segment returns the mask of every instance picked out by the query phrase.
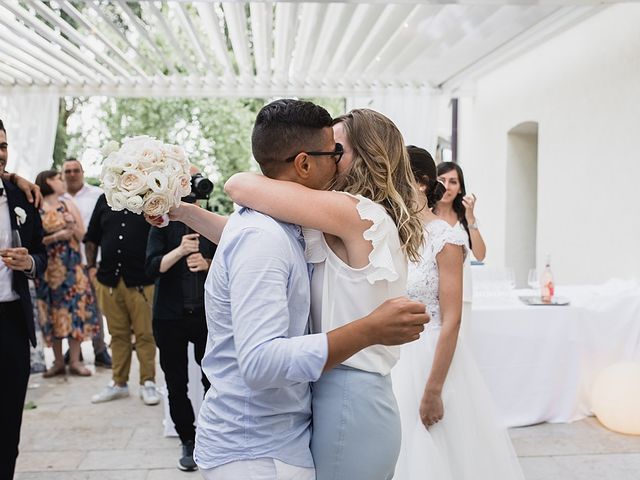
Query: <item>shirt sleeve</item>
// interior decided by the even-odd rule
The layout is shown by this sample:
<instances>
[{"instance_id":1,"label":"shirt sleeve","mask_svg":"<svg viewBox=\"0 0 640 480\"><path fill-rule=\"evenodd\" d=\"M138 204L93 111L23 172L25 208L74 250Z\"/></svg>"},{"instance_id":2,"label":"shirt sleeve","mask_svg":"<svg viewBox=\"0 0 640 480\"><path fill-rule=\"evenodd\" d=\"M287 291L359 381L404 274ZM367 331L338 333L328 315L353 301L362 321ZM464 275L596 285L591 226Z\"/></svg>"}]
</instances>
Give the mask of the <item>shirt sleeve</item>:
<instances>
[{"instance_id":1,"label":"shirt sleeve","mask_svg":"<svg viewBox=\"0 0 640 480\"><path fill-rule=\"evenodd\" d=\"M100 245L102 237L102 233L101 218L103 209L106 204L106 198L103 193L98 199L95 207L92 213L83 241L84 243L89 242L95 243L96 245Z\"/></svg>"},{"instance_id":2,"label":"shirt sleeve","mask_svg":"<svg viewBox=\"0 0 640 480\"><path fill-rule=\"evenodd\" d=\"M168 226L163 229L156 227L152 227L149 231L146 253L145 266L145 272L149 278L154 279L160 276L160 264L165 254L168 253L168 249L166 245L166 237L163 230L168 230L172 226Z\"/></svg>"},{"instance_id":3,"label":"shirt sleeve","mask_svg":"<svg viewBox=\"0 0 640 480\"><path fill-rule=\"evenodd\" d=\"M289 260L293 254L287 249L288 245L275 235L256 229L243 229L230 244L226 260L229 277L229 286L234 339L240 371L247 385L253 389L261 389L281 387L303 382L316 381L320 376L327 360L328 346L326 334L303 335L294 337L289 336L291 320L289 309L288 289L290 284L291 267Z\"/></svg>"}]
</instances>

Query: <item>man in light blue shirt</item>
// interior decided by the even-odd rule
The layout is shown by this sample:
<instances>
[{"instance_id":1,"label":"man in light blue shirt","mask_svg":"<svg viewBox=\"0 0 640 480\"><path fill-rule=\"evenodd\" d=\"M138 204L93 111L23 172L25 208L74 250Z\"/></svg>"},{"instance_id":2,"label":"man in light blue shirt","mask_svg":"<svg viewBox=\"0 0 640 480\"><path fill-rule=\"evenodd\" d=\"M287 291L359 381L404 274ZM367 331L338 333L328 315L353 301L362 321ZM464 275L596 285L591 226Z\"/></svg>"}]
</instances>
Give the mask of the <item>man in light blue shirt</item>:
<instances>
[{"instance_id":1,"label":"man in light blue shirt","mask_svg":"<svg viewBox=\"0 0 640 480\"><path fill-rule=\"evenodd\" d=\"M205 303L209 336L202 367L212 385L200 410L194 456L206 480L231 479L315 479L310 447L311 395L309 383L317 380L323 372L337 365L358 351L376 343L399 344L416 338L428 320L424 305L404 299L389 300L369 315L328 333L307 334L310 309L310 272L304 257L304 243L299 226L277 221L266 215L244 208L230 215L218 244L219 229L211 226L221 218L184 206L171 219L182 221L217 243L218 247L205 286ZM252 139L254 154L266 176L297 182L313 188L325 188L336 173L335 161L315 162L306 170L285 159L294 151L307 151L331 157L342 155L341 147L334 142L330 116L324 109L309 102L279 100L264 107L258 115ZM255 144L258 135L269 147L269 154Z\"/></svg>"}]
</instances>

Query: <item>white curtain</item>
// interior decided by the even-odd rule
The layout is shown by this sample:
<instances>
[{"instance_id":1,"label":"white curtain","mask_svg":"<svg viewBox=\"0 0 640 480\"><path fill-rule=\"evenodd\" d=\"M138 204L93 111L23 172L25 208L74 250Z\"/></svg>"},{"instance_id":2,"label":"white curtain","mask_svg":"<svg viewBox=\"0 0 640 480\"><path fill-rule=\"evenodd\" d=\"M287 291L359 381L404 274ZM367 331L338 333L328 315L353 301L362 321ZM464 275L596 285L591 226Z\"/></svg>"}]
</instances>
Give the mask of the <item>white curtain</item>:
<instances>
[{"instance_id":1,"label":"white curtain","mask_svg":"<svg viewBox=\"0 0 640 480\"><path fill-rule=\"evenodd\" d=\"M34 92L35 93L17 93L5 96L0 96L0 116L7 131L7 141L9 145L9 156L6 169L11 172L15 172L28 179L33 180L40 171L50 168L52 164L59 108L59 98L58 94Z\"/></svg>"},{"instance_id":2,"label":"white curtain","mask_svg":"<svg viewBox=\"0 0 640 480\"><path fill-rule=\"evenodd\" d=\"M435 156L435 148L437 140L438 93L427 87L397 87L381 89L371 95L365 96L347 97L346 102L347 111L356 108L369 108L384 114L396 124L402 133L407 145L411 144L425 148Z\"/></svg>"}]
</instances>

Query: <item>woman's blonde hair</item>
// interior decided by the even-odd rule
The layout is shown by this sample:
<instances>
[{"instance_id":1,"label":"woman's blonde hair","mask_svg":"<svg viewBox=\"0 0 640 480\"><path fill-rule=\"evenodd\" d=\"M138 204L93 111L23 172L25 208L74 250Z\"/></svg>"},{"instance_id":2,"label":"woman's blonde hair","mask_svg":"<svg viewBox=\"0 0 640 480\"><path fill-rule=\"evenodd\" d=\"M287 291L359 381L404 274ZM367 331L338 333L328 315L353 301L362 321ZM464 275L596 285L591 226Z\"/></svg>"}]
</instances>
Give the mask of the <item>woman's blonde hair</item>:
<instances>
[{"instance_id":1,"label":"woman's blonde hair","mask_svg":"<svg viewBox=\"0 0 640 480\"><path fill-rule=\"evenodd\" d=\"M334 124L340 123L344 126L345 132L353 151L351 164L347 171L337 176L333 185L333 189L361 195L383 206L397 226L403 250L408 259L415 262L420 260L420 251L423 241L423 225L418 215L419 209L414 179L403 137L396 125L384 115L369 109L355 109L335 119Z\"/></svg>"}]
</instances>

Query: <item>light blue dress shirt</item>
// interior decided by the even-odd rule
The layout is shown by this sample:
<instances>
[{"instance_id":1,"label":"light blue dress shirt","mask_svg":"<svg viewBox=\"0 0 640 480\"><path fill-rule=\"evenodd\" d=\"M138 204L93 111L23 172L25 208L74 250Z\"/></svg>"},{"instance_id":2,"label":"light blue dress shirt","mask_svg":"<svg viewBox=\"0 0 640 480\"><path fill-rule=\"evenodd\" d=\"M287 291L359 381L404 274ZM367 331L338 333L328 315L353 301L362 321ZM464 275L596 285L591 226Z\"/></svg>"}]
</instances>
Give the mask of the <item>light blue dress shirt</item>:
<instances>
[{"instance_id":1,"label":"light blue dress shirt","mask_svg":"<svg viewBox=\"0 0 640 480\"><path fill-rule=\"evenodd\" d=\"M202 367L211 384L200 411L197 428L195 459L200 468L212 468L233 461L269 457L299 467L314 467L310 450L311 395L309 383L319 379L327 359L328 347L326 334L307 335L310 309L310 280L300 228L294 225L278 222L272 218L244 207L229 218L212 263L205 286L205 303L208 328L208 340Z\"/></svg>"}]
</instances>

